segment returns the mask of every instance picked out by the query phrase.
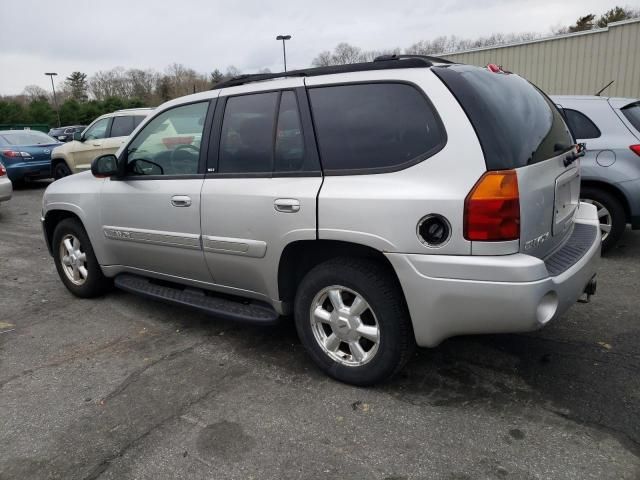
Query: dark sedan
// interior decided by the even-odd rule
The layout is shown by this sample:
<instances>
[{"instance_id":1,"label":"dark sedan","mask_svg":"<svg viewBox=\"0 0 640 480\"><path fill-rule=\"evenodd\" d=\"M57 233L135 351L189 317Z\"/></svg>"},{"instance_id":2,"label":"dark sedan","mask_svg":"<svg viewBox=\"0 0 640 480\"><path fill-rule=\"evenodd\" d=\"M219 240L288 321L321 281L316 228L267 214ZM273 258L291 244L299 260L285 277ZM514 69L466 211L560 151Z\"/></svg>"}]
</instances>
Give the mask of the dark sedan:
<instances>
[{"instance_id":1,"label":"dark sedan","mask_svg":"<svg viewBox=\"0 0 640 480\"><path fill-rule=\"evenodd\" d=\"M68 142L73 140L73 134L77 132L81 132L87 127L84 125L77 125L73 126L65 126L56 128L52 128L48 133L48 135L62 142Z\"/></svg>"},{"instance_id":2,"label":"dark sedan","mask_svg":"<svg viewBox=\"0 0 640 480\"><path fill-rule=\"evenodd\" d=\"M6 167L7 175L13 183L25 180L51 178L51 151L62 143L42 132L31 130L6 130L0 132L0 161Z\"/></svg>"}]
</instances>

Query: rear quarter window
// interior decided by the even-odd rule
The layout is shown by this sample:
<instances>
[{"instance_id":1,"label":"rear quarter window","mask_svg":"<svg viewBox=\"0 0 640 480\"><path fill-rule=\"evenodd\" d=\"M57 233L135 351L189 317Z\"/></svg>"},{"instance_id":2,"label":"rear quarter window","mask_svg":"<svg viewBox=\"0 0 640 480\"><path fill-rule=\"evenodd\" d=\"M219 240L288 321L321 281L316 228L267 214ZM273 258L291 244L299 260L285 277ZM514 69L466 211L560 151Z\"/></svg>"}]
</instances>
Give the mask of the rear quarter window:
<instances>
[{"instance_id":1,"label":"rear quarter window","mask_svg":"<svg viewBox=\"0 0 640 480\"><path fill-rule=\"evenodd\" d=\"M309 95L323 169L327 174L375 173L402 169L423 160L439 151L446 142L445 130L433 107L421 91L412 85L399 83L372 83L343 85L309 88Z\"/></svg>"},{"instance_id":2,"label":"rear quarter window","mask_svg":"<svg viewBox=\"0 0 640 480\"><path fill-rule=\"evenodd\" d=\"M601 137L601 133L597 126L584 114L576 110L565 108L564 109L566 120L573 133L577 139L589 139Z\"/></svg>"},{"instance_id":3,"label":"rear quarter window","mask_svg":"<svg viewBox=\"0 0 640 480\"><path fill-rule=\"evenodd\" d=\"M626 106L621 109L622 112L628 120L639 133L640 131L640 102L636 102Z\"/></svg>"},{"instance_id":4,"label":"rear quarter window","mask_svg":"<svg viewBox=\"0 0 640 480\"><path fill-rule=\"evenodd\" d=\"M439 66L432 69L454 95L466 113L474 127L483 150L488 170L513 169L537 163L558 155L567 150L573 145L574 141L570 131L557 108L547 96L523 78L511 73L494 73L484 68L456 64L448 66Z\"/></svg>"}]
</instances>

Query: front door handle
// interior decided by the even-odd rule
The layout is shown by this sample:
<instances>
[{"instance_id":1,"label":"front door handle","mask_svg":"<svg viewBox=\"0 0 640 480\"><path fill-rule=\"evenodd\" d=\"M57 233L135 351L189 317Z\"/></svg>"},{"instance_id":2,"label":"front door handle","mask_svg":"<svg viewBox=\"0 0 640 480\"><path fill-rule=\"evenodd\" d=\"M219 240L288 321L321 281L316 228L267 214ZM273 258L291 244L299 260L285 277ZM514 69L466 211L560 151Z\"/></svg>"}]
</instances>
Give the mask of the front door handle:
<instances>
[{"instance_id":1,"label":"front door handle","mask_svg":"<svg viewBox=\"0 0 640 480\"><path fill-rule=\"evenodd\" d=\"M192 202L191 198L189 196L181 195L176 195L171 198L171 204L176 207L187 207L191 206Z\"/></svg>"},{"instance_id":2,"label":"front door handle","mask_svg":"<svg viewBox=\"0 0 640 480\"><path fill-rule=\"evenodd\" d=\"M287 213L297 213L300 209L300 203L297 199L287 198L279 198L274 201L274 206L275 210L280 212Z\"/></svg>"}]
</instances>

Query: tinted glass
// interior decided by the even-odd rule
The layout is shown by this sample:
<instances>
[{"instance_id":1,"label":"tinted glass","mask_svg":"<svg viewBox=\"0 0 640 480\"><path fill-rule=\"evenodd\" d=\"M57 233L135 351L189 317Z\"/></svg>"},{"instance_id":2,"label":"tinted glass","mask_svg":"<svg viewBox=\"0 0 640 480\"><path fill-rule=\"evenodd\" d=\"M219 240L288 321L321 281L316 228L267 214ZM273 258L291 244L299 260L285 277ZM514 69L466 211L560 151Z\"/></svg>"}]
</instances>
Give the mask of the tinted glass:
<instances>
[{"instance_id":1,"label":"tinted glass","mask_svg":"<svg viewBox=\"0 0 640 480\"><path fill-rule=\"evenodd\" d=\"M588 139L600 137L601 133L595 124L585 115L575 110L564 108L566 120L573 133L577 139Z\"/></svg>"},{"instance_id":2,"label":"tinted glass","mask_svg":"<svg viewBox=\"0 0 640 480\"><path fill-rule=\"evenodd\" d=\"M402 166L433 153L444 145L445 138L443 128L425 97L414 87L404 84L360 84L352 85L311 88L309 94L322 162L324 170L371 170Z\"/></svg>"},{"instance_id":3,"label":"tinted glass","mask_svg":"<svg viewBox=\"0 0 640 480\"><path fill-rule=\"evenodd\" d=\"M276 132L275 157L275 162L274 171L279 172L298 171L303 170L304 164L304 142L298 107L295 93L291 91L284 91L281 96L277 127Z\"/></svg>"},{"instance_id":4,"label":"tinted glass","mask_svg":"<svg viewBox=\"0 0 640 480\"><path fill-rule=\"evenodd\" d=\"M540 91L526 80L514 74L502 73L493 73L484 68L465 65L453 65L445 67L436 67L432 69L451 91L466 112L478 135L485 157L488 170L512 169L536 163L558 155L568 150L574 142L571 134L560 113L553 103Z\"/></svg>"},{"instance_id":5,"label":"tinted glass","mask_svg":"<svg viewBox=\"0 0 640 480\"><path fill-rule=\"evenodd\" d=\"M136 136L127 149L128 171L129 175L177 175L198 174L199 157L203 128L209 102L202 102L169 109L161 113L144 126Z\"/></svg>"},{"instance_id":6,"label":"tinted glass","mask_svg":"<svg viewBox=\"0 0 640 480\"><path fill-rule=\"evenodd\" d=\"M105 118L98 121L91 126L84 135L84 140L96 139L100 139L105 138L107 133L107 128L110 120L109 118Z\"/></svg>"},{"instance_id":7,"label":"tinted glass","mask_svg":"<svg viewBox=\"0 0 640 480\"><path fill-rule=\"evenodd\" d=\"M640 102L636 102L625 107L621 109L622 112L628 120L639 133L640 131Z\"/></svg>"},{"instance_id":8,"label":"tinted glass","mask_svg":"<svg viewBox=\"0 0 640 480\"><path fill-rule=\"evenodd\" d=\"M144 116L133 116L133 118L134 130L146 117Z\"/></svg>"},{"instance_id":9,"label":"tinted glass","mask_svg":"<svg viewBox=\"0 0 640 480\"><path fill-rule=\"evenodd\" d=\"M127 136L133 131L134 127L134 116L117 116L113 118L110 137L118 137Z\"/></svg>"},{"instance_id":10,"label":"tinted glass","mask_svg":"<svg viewBox=\"0 0 640 480\"><path fill-rule=\"evenodd\" d=\"M273 140L276 105L278 98L278 92L265 93L230 97L227 101L224 115L221 135L218 172L223 173L271 173L273 169Z\"/></svg>"},{"instance_id":11,"label":"tinted glass","mask_svg":"<svg viewBox=\"0 0 640 480\"><path fill-rule=\"evenodd\" d=\"M42 132L37 131L33 131L15 130L17 131L4 132L0 135L5 145L21 145L25 146L32 145L45 144L60 143L59 141Z\"/></svg>"}]
</instances>

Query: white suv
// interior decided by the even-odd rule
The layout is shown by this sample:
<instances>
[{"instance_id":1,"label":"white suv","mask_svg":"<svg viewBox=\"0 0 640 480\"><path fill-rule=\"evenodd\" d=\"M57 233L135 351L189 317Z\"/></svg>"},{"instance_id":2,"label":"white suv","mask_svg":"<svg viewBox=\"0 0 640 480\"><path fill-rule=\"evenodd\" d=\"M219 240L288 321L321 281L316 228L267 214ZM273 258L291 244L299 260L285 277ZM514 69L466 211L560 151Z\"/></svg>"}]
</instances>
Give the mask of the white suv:
<instances>
[{"instance_id":1,"label":"white suv","mask_svg":"<svg viewBox=\"0 0 640 480\"><path fill-rule=\"evenodd\" d=\"M321 370L342 381L364 386L387 379L401 368L415 346L435 346L447 337L464 334L530 331L560 316L584 293L593 295L600 248L600 231L595 206L579 203L579 149L556 107L542 92L515 74L446 62L432 57L382 57L369 63L240 77L211 90L165 103L140 125L117 154L98 157L89 172L53 183L44 194L42 226L62 282L76 295L87 298L103 293L113 284L122 289L240 321L269 325L281 315L293 314L301 341Z\"/></svg>"},{"instance_id":2,"label":"white suv","mask_svg":"<svg viewBox=\"0 0 640 480\"><path fill-rule=\"evenodd\" d=\"M138 108L121 110L100 116L83 131L73 133L73 140L54 149L51 156L52 176L56 179L90 169L91 163L94 158L106 154L113 154L124 144L128 136L152 110L151 108Z\"/></svg>"}]
</instances>

